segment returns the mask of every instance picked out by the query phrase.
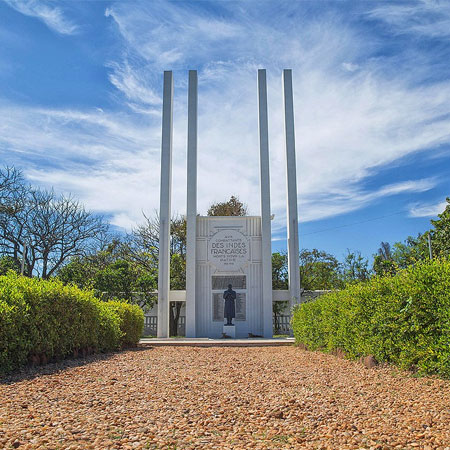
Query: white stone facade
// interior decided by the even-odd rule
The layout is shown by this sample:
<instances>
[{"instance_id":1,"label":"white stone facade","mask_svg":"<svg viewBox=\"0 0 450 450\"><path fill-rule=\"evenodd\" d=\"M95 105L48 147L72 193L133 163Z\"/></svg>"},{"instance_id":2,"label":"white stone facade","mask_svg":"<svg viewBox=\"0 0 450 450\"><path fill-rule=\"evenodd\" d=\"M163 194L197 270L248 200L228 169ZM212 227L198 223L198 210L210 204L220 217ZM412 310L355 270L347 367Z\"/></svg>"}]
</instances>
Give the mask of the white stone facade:
<instances>
[{"instance_id":1,"label":"white stone facade","mask_svg":"<svg viewBox=\"0 0 450 450\"><path fill-rule=\"evenodd\" d=\"M261 225L261 218L249 216L243 217L204 217L198 216L197 221L196 258L197 262L196 273L196 331L197 337L221 337L223 329L223 293L229 281L233 284L233 288L239 296L236 302L236 317L233 321L236 328L236 337L248 337L249 332L255 335L262 335L263 330L262 295Z\"/></svg>"}]
</instances>

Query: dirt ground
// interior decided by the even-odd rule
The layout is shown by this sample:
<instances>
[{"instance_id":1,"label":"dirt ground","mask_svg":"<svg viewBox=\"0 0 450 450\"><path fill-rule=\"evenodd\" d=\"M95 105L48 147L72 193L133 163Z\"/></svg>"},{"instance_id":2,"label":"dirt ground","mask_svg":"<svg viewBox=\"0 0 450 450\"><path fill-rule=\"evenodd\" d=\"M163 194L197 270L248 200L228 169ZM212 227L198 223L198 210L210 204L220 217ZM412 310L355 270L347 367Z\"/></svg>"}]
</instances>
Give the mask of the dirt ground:
<instances>
[{"instance_id":1,"label":"dirt ground","mask_svg":"<svg viewBox=\"0 0 450 450\"><path fill-rule=\"evenodd\" d=\"M359 363L316 352L308 352L294 347L212 348L180 347L149 347L131 351L64 362L26 371L0 383L0 448L97 449L363 449L450 449L450 382L432 378L417 378L388 367L366 368Z\"/></svg>"}]
</instances>

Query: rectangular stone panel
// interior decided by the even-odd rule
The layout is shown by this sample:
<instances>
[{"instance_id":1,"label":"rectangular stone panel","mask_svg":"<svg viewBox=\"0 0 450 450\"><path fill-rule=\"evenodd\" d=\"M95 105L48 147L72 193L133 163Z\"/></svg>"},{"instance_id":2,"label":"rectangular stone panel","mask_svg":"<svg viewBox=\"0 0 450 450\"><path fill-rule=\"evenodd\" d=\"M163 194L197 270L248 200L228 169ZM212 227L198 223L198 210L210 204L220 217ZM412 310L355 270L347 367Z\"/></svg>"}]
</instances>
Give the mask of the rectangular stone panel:
<instances>
[{"instance_id":1,"label":"rectangular stone panel","mask_svg":"<svg viewBox=\"0 0 450 450\"><path fill-rule=\"evenodd\" d=\"M236 310L236 316L235 320L238 321L245 321L246 319L246 294L244 293L237 293L237 296L235 304Z\"/></svg>"},{"instance_id":2,"label":"rectangular stone panel","mask_svg":"<svg viewBox=\"0 0 450 450\"><path fill-rule=\"evenodd\" d=\"M212 303L213 321L216 322L224 322L224 304L223 293L213 293L213 305ZM235 303L235 308L236 314L235 321L246 321L246 293L237 293L237 297Z\"/></svg>"},{"instance_id":3,"label":"rectangular stone panel","mask_svg":"<svg viewBox=\"0 0 450 450\"><path fill-rule=\"evenodd\" d=\"M232 275L230 276L212 276L212 290L221 290L225 291L230 283L232 286L233 290L239 289L246 289L246 275Z\"/></svg>"},{"instance_id":4,"label":"rectangular stone panel","mask_svg":"<svg viewBox=\"0 0 450 450\"><path fill-rule=\"evenodd\" d=\"M261 252L261 242L262 242L260 237L255 237L257 238L252 238L251 243L251 257L253 262L257 262L261 261L262 257Z\"/></svg>"},{"instance_id":5,"label":"rectangular stone panel","mask_svg":"<svg viewBox=\"0 0 450 450\"><path fill-rule=\"evenodd\" d=\"M206 239L197 239L197 252L196 257L198 261L206 261L207 257L207 243Z\"/></svg>"},{"instance_id":6,"label":"rectangular stone panel","mask_svg":"<svg viewBox=\"0 0 450 450\"><path fill-rule=\"evenodd\" d=\"M213 303L212 307L213 315L213 321L216 322L223 322L224 320L224 305L223 294L219 293L214 293L213 296Z\"/></svg>"}]
</instances>

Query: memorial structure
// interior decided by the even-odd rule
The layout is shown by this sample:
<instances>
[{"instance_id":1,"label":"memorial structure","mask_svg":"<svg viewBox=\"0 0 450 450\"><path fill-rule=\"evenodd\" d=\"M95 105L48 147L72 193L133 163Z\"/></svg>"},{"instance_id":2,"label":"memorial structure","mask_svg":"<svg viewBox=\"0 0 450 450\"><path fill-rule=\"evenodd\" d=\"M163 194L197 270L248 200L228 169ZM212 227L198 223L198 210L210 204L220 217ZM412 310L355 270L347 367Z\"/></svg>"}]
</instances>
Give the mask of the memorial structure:
<instances>
[{"instance_id":1,"label":"memorial structure","mask_svg":"<svg viewBox=\"0 0 450 450\"><path fill-rule=\"evenodd\" d=\"M266 70L260 69L257 76L258 90L260 166L260 192L261 216L229 217L197 216L197 71L189 71L188 100L187 179L187 213L186 278L186 337L204 337L217 338L225 336L240 338L255 334L269 339L273 333L272 310L271 225L267 90ZM159 270L158 289L158 337L169 337L170 239L173 115L173 73L167 70L164 74L162 129L160 212ZM292 71L286 68L283 72L283 86L286 148L288 255L289 278L289 292L291 307L300 302L299 251L295 146Z\"/></svg>"}]
</instances>

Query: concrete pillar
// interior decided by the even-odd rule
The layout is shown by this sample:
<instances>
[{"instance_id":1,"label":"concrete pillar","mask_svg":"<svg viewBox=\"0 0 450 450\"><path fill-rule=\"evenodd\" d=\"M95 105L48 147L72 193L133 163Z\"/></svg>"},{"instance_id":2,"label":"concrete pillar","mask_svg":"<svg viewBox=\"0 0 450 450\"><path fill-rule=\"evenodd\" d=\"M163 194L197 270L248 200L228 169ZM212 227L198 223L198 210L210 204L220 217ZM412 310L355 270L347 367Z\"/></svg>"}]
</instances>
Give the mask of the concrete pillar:
<instances>
[{"instance_id":1,"label":"concrete pillar","mask_svg":"<svg viewBox=\"0 0 450 450\"><path fill-rule=\"evenodd\" d=\"M164 71L162 130L161 167L160 203L159 258L158 287L158 313L157 336L161 338L165 338L169 337L169 309L170 305L169 301L170 279L170 230L171 208L172 154L173 126L173 76L172 71Z\"/></svg>"},{"instance_id":2,"label":"concrete pillar","mask_svg":"<svg viewBox=\"0 0 450 450\"><path fill-rule=\"evenodd\" d=\"M260 193L261 209L262 231L262 278L263 296L262 300L263 326L263 334L265 338L273 338L272 305L272 270L271 257L272 253L271 244L271 218L270 195L269 143L268 134L267 86L265 69L258 69L258 95L259 117L259 133L260 155Z\"/></svg>"},{"instance_id":3,"label":"concrete pillar","mask_svg":"<svg viewBox=\"0 0 450 450\"><path fill-rule=\"evenodd\" d=\"M283 84L284 102L285 124L286 154L287 186L287 223L288 245L288 258L289 288L292 307L300 302L299 248L298 223L297 189L296 168L295 141L294 118L292 75L292 69L285 69L283 72Z\"/></svg>"},{"instance_id":4,"label":"concrete pillar","mask_svg":"<svg viewBox=\"0 0 450 450\"><path fill-rule=\"evenodd\" d=\"M186 337L196 337L196 231L197 209L197 104L198 100L197 87L198 83L197 76L197 71L190 69L189 74L188 101L188 127L187 150L187 233L186 256Z\"/></svg>"}]
</instances>

